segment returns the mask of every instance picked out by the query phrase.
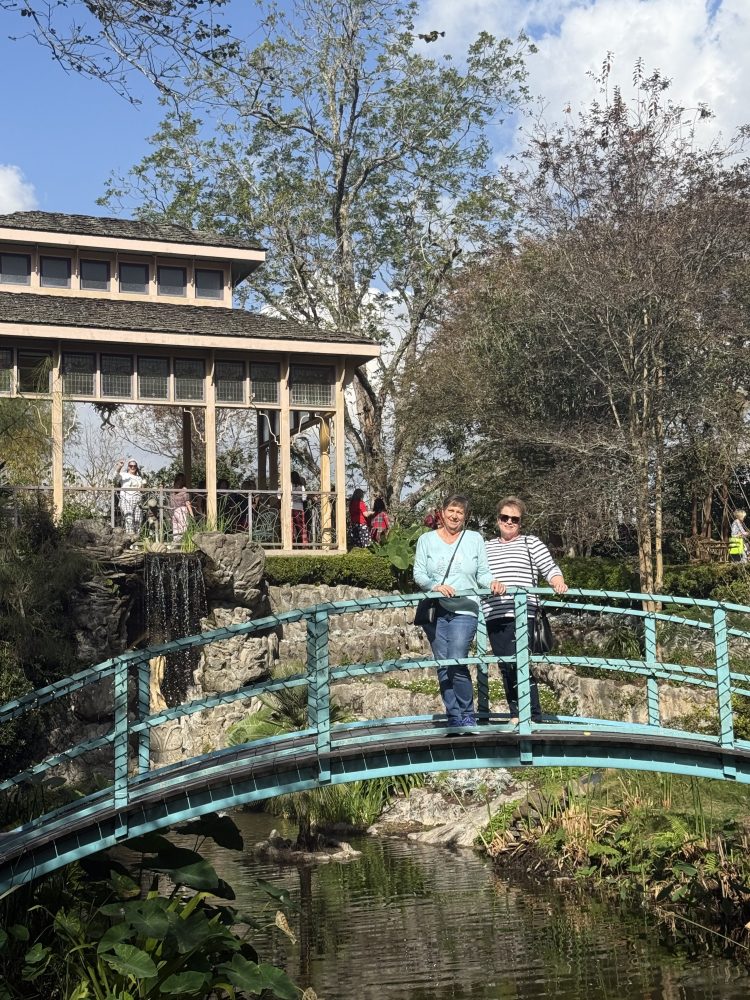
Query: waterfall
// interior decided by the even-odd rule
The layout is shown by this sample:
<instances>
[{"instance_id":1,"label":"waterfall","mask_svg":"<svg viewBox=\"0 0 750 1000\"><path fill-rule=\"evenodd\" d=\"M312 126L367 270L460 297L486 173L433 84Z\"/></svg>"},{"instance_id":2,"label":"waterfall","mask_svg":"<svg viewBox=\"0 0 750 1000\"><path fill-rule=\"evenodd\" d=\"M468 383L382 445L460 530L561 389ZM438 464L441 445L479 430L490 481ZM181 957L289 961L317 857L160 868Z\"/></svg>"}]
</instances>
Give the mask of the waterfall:
<instances>
[{"instance_id":1,"label":"waterfall","mask_svg":"<svg viewBox=\"0 0 750 1000\"><path fill-rule=\"evenodd\" d=\"M205 588L201 562L198 554L176 553L147 553L145 557L145 614L148 636L148 644L152 645L199 633L201 629L200 621L207 611ZM200 656L200 649L189 649L169 654L166 659L166 666L161 687L164 699L169 707L183 704Z\"/></svg>"}]
</instances>

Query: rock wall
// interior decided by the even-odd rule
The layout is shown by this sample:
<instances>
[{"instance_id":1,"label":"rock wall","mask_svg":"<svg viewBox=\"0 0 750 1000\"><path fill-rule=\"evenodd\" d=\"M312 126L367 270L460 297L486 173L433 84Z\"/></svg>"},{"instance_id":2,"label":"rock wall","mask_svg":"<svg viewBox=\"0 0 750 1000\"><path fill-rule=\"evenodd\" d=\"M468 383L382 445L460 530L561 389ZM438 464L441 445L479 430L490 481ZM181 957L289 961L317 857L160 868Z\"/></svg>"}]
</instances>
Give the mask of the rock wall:
<instances>
[{"instance_id":1,"label":"rock wall","mask_svg":"<svg viewBox=\"0 0 750 1000\"><path fill-rule=\"evenodd\" d=\"M332 665L375 661L410 656L429 655L429 646L421 629L413 624L414 608L394 608L378 610L368 610L355 614L334 616L329 619L329 657ZM297 585L268 588L271 610L276 613L313 606L325 602L362 600L376 596L384 596L386 592L375 592L350 586ZM306 622L297 622L284 626L279 643L278 658L283 663L304 663L306 658Z\"/></svg>"},{"instance_id":2,"label":"rock wall","mask_svg":"<svg viewBox=\"0 0 750 1000\"><path fill-rule=\"evenodd\" d=\"M81 665L94 664L145 641L142 588L144 553L132 550L123 530L92 522L79 522L71 532L71 541L93 559L97 572L80 590L74 613ZM376 596L370 591L348 586L267 586L263 578L265 554L244 536L206 533L195 538L203 563L209 611L201 624L204 630L245 622L272 612L278 613L326 602L351 601ZM195 699L231 691L267 678L277 666L301 670L306 660L306 624L299 621L254 637L236 637L202 648L188 697ZM430 655L423 631L412 624L413 607L367 611L330 618L329 653L332 666ZM543 662L536 669L538 679L550 687L561 704L572 713L636 722L646 721L645 682L625 686L614 681L580 677L568 667ZM236 701L153 730L153 763L163 764L224 746L228 727L259 707L258 701ZM357 680L336 686L336 699L354 715L362 719L437 713L442 707L439 699L373 681ZM73 713L59 732L60 745L70 745L69 733L75 728L78 740L108 730L112 702L110 681L78 692L71 700ZM602 647L607 638L606 623L597 617L579 618L565 614L554 621L558 635L584 641L592 651ZM666 723L710 703L712 696L662 685L661 715ZM406 671L389 675L405 684L421 676L434 677L434 671ZM500 712L506 707L501 702L492 708Z\"/></svg>"}]
</instances>

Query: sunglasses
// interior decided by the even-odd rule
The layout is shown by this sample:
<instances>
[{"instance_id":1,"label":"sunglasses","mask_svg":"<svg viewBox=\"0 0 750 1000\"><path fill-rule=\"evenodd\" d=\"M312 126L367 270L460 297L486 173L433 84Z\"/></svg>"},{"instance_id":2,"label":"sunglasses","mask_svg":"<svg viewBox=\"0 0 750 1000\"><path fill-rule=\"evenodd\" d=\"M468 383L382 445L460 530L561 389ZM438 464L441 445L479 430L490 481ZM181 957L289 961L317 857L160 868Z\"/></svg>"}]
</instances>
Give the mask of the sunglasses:
<instances>
[{"instance_id":1,"label":"sunglasses","mask_svg":"<svg viewBox=\"0 0 750 1000\"><path fill-rule=\"evenodd\" d=\"M511 523L517 526L521 521L521 517L513 515L502 514L498 516L498 520L503 523Z\"/></svg>"}]
</instances>

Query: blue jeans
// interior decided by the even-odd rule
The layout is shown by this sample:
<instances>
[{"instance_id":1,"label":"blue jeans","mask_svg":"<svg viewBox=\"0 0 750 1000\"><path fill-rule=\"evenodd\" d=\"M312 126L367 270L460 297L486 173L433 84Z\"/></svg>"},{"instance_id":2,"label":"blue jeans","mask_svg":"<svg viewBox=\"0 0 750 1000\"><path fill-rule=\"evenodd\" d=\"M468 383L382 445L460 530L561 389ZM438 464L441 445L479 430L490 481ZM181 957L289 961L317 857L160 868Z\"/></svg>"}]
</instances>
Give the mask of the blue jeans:
<instances>
[{"instance_id":1,"label":"blue jeans","mask_svg":"<svg viewBox=\"0 0 750 1000\"><path fill-rule=\"evenodd\" d=\"M423 627L431 647L434 659L439 660L468 657L470 645L475 635L477 627L477 616L472 614L457 614L447 611L439 606L436 621ZM447 665L436 668L441 692L450 725L459 725L466 720L467 724L474 724L473 687L468 665Z\"/></svg>"}]
</instances>

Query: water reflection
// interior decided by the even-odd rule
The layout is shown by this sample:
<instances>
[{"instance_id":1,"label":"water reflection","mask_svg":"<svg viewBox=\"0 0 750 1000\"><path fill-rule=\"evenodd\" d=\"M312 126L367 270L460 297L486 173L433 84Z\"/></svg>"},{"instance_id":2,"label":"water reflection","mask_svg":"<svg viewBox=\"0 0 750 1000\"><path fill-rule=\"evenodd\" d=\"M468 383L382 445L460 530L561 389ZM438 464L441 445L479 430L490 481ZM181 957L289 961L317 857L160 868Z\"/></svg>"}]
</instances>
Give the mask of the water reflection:
<instances>
[{"instance_id":1,"label":"water reflection","mask_svg":"<svg viewBox=\"0 0 750 1000\"><path fill-rule=\"evenodd\" d=\"M560 894L551 887L531 885L520 876L497 877L483 860L470 852L454 853L405 841L380 841L363 837L355 843L364 856L346 865L332 864L301 868L282 868L247 853L241 857L207 844L205 852L237 892L239 908L255 911L269 903L255 882L260 877L288 890L299 909L288 918L298 938L295 946L272 927L274 910L268 909L268 930L253 940L263 957L285 967L301 986L312 985L322 1000L525 1000L550 996L567 1000L745 1000L750 986L750 975L727 961L706 957L690 961L660 947L649 924L592 898L585 901ZM278 821L263 814L237 814L236 818L248 845L263 837Z\"/></svg>"}]
</instances>

